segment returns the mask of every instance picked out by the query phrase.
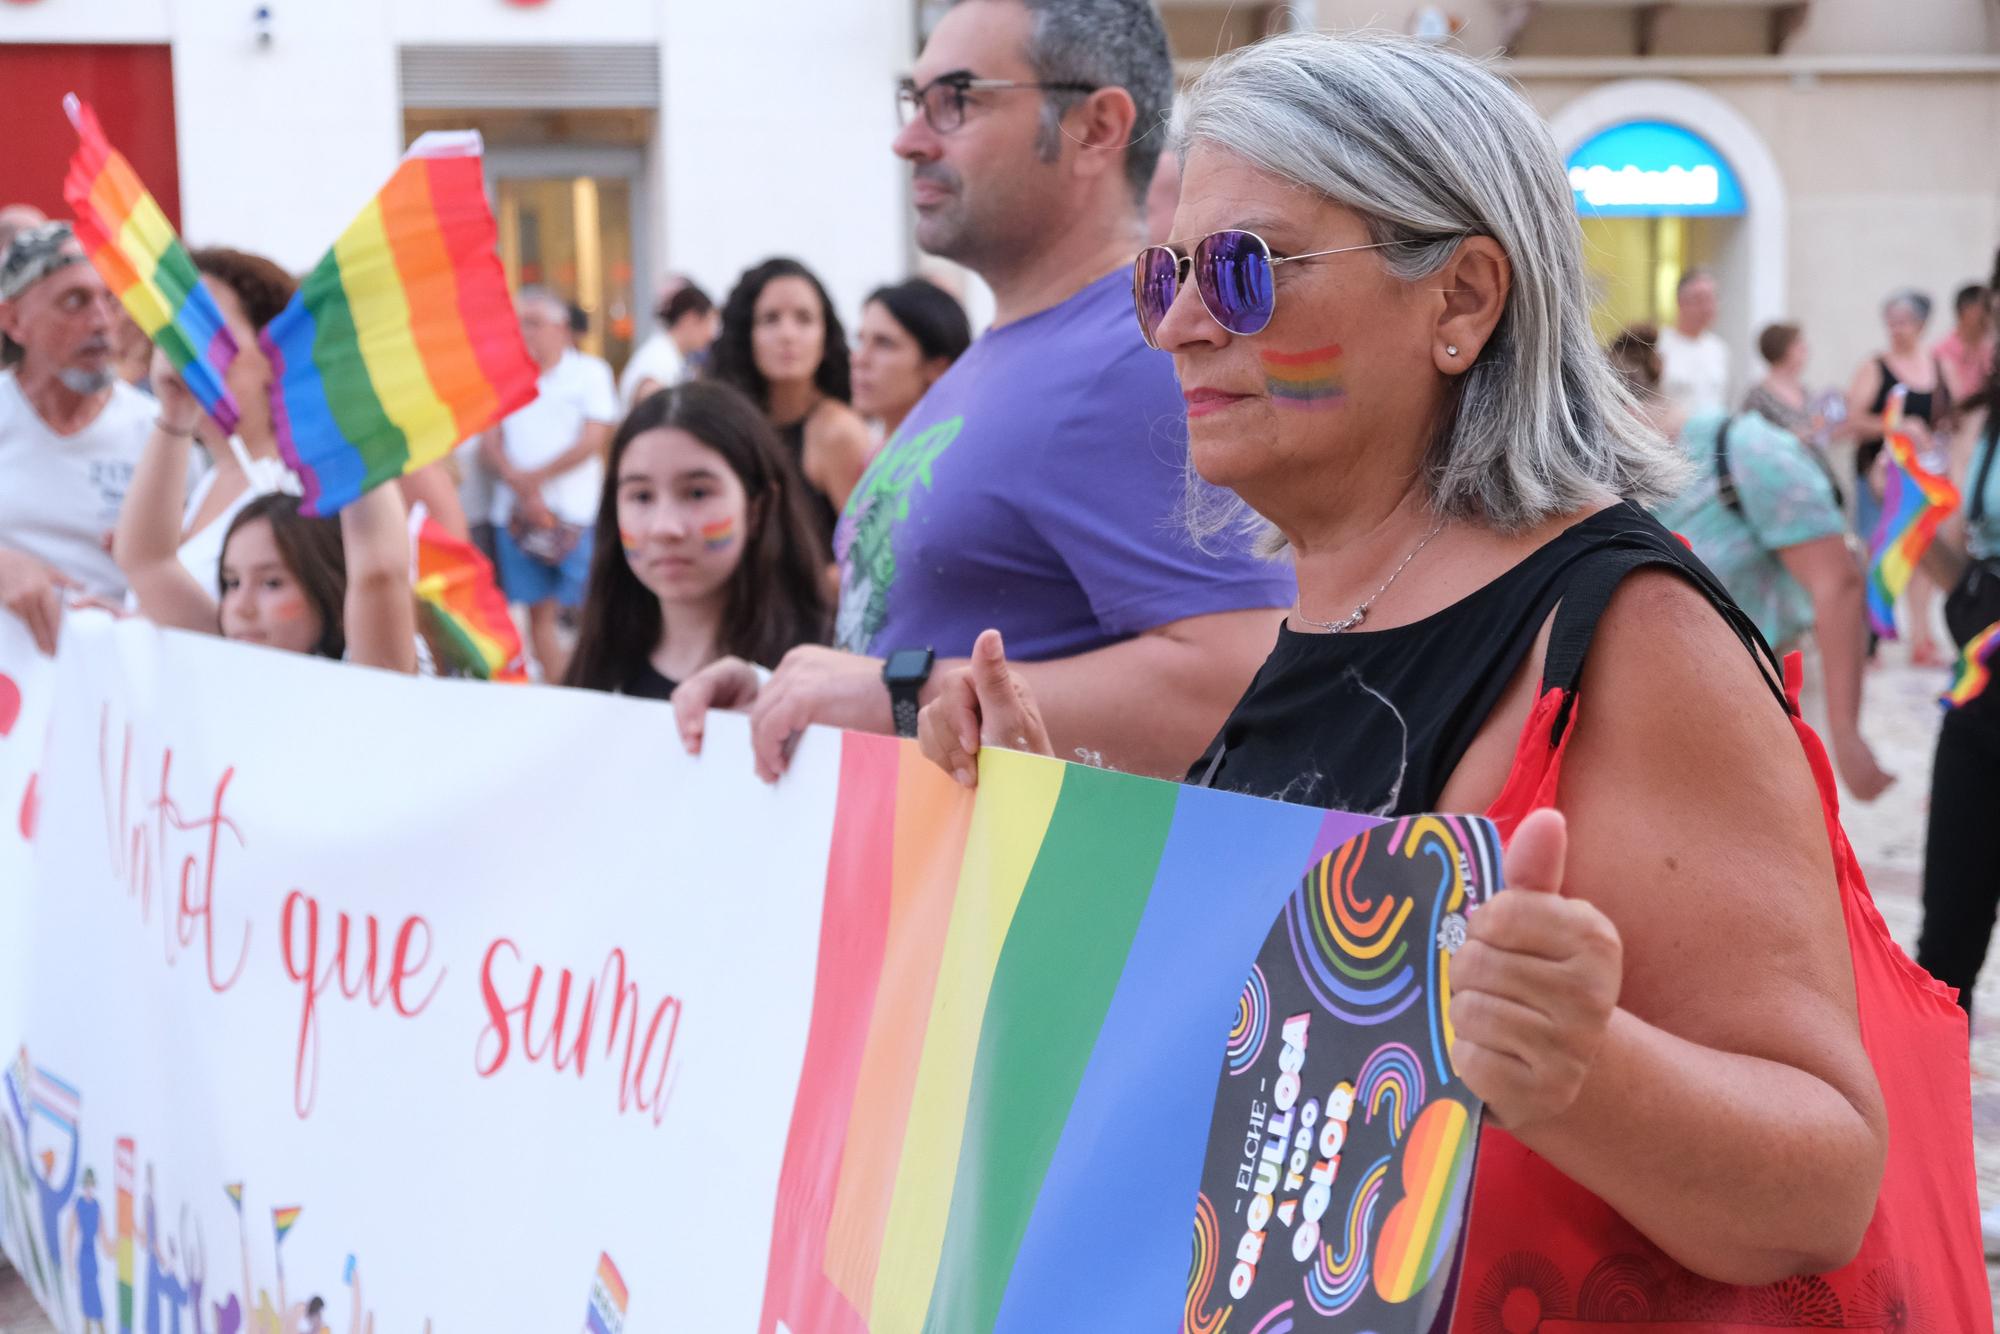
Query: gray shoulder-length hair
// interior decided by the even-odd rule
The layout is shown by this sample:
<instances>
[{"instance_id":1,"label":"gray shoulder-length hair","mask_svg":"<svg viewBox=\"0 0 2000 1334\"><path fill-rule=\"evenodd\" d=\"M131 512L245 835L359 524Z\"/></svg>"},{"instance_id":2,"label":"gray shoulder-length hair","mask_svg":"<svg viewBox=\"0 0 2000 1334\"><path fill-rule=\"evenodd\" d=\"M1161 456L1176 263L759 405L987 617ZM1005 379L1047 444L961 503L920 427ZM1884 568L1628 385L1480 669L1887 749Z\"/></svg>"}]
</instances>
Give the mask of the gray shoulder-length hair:
<instances>
[{"instance_id":1,"label":"gray shoulder-length hair","mask_svg":"<svg viewBox=\"0 0 2000 1334\"><path fill-rule=\"evenodd\" d=\"M1499 323L1439 420L1426 467L1434 506L1441 514L1517 531L1583 507L1608 493L1647 504L1676 494L1688 471L1679 452L1648 426L1595 340L1573 196L1551 136L1527 102L1480 62L1434 46L1382 33L1297 33L1269 38L1218 59L1191 85L1179 120L1179 147L1212 146L1360 214L1394 275L1413 282L1439 272L1467 234L1492 237L1511 264L1511 287Z\"/></svg>"}]
</instances>

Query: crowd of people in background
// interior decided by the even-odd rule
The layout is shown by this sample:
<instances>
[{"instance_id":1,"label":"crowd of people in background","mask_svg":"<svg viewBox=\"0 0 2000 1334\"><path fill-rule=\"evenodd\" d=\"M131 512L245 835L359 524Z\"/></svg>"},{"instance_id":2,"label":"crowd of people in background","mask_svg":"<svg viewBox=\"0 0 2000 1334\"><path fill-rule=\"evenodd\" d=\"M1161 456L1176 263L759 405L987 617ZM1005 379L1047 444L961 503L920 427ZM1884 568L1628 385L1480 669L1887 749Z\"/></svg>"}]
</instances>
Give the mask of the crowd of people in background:
<instances>
[{"instance_id":1,"label":"crowd of people in background","mask_svg":"<svg viewBox=\"0 0 2000 1334\"><path fill-rule=\"evenodd\" d=\"M709 709L748 710L758 772L775 780L809 724L916 735L961 778L987 735L1100 765L1387 814L1434 805L1501 811L1522 763L1553 779L1563 756L1516 753L1547 644L1543 684L1573 698L1601 616L1604 708L1570 765L1603 780L1574 810L1573 857L1637 960L1680 939L1616 880L1657 812L1681 810L1719 846L1684 851L1725 880L1726 832L1765 817L1791 841L1745 943L1793 920L1801 950L1835 951L1841 927L1801 885L1828 857L1802 767L1749 776L1793 744L1759 677L1758 655L1812 645L1834 765L1864 801L1890 784L1866 740L1862 687L1871 649L1858 544L1880 511L1882 410L1898 392L1915 443L1983 497L1994 451L1992 292L1968 285L1944 340L1926 343L1929 298L1898 291L1881 307L1887 342L1834 394L1813 391L1805 332L1776 323L1757 339L1768 373L1745 389L1709 272L1682 277L1674 323L1594 345L1568 192L1533 113L1469 60L1389 41L1277 38L1218 63L1196 91L1187 157L1160 162L1175 78L1158 18L1144 0L1039 0L949 7L899 94L919 245L985 280L995 318L976 338L958 301L923 278L879 287L849 326L809 266L777 256L744 271L720 305L684 278L661 290L655 329L618 374L581 347L564 297L532 286L516 296L521 336L540 373L538 397L440 463L322 519L305 518L273 441L255 332L284 303L293 278L254 254L203 249L195 260L245 353L228 371L244 421L222 433L157 357L138 384L127 320L65 226L1 209L0 300L0 602L54 651L66 602L80 596L181 628L403 672L433 671L410 607L407 506L417 502L489 551L541 681L672 702L685 744L699 750ZM1645 973L1667 1015L1708 1014L1678 1042L1689 1107L1735 1107L1713 1165L1819 1161L1801 1125L1857 1162L1878 1151L1879 1110L1853 1023L1853 992L1785 992L1803 1034L1753 1080L1730 1062L1732 1023L1665 975L1726 971L1728 954ZM1800 1190L1865 1223L1852 1192L1800 1168L1747 1203L1720 1166L1698 1183L1574 1130L1535 1143L1680 1256L1719 1256L1787 1228L1801 1255L1841 1253L1794 1205ZM1948 722L1937 769L1924 961L1969 995L1996 911L1989 832L2000 750L1985 714ZM1641 752L1679 728L1679 709L1728 719L1702 784L1677 786ZM2000 553L2000 496L1943 544L1964 563ZM1415 146L1382 130L1475 104L1452 134ZM1914 657L1932 660L1931 593L1913 588L1905 624ZM1635 1083L1600 1103L1608 1127L1662 1106ZM1730 1238L1659 1202L1711 1192ZM1506 1123L1542 1104L1488 1077ZM1647 1121L1662 1145L1715 1127ZM1660 904L1695 892L1654 872Z\"/></svg>"},{"instance_id":2,"label":"crowd of people in background","mask_svg":"<svg viewBox=\"0 0 2000 1334\"><path fill-rule=\"evenodd\" d=\"M1717 313L1713 279L1698 269L1682 277L1677 321L1670 328L1630 327L1607 350L1661 433L1681 442L1697 480L1659 513L1713 570L1774 647L1815 649L1813 674L1836 767L1854 796L1870 801L1891 785L1863 734L1863 677L1881 644L1865 610L1868 541L1882 519L1885 474L1884 410L1899 400L1902 427L1925 468L1950 480L1963 499L1902 598L1896 617L1913 665L1937 667L1948 659L1938 646L1939 588L1952 589L2000 550L2000 503L1993 472L2000 379L1996 358L2000 261L1990 283L1966 283L1953 294L1950 328L1931 339L1932 298L1914 289L1895 290L1881 302L1884 345L1854 368L1843 389L1810 387L1808 341L1799 325L1780 321L1760 330L1756 348L1767 370L1730 411L1723 404L1734 357L1712 328ZM1949 712L1940 731L1930 793L1918 962L1952 986L1968 1010L2000 906L1988 817L2000 798L2000 735L1990 700ZM1848 467L1834 460L1851 449Z\"/></svg>"}]
</instances>

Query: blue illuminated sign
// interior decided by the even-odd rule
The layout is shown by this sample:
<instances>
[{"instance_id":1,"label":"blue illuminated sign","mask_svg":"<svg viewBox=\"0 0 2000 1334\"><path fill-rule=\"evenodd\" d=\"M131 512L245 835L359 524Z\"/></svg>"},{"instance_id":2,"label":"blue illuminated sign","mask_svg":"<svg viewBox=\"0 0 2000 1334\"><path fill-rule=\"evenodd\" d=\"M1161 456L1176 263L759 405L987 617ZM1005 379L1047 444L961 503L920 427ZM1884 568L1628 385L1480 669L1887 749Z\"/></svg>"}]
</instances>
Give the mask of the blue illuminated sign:
<instances>
[{"instance_id":1,"label":"blue illuminated sign","mask_svg":"<svg viewBox=\"0 0 2000 1334\"><path fill-rule=\"evenodd\" d=\"M1741 187L1729 163L1705 139L1678 125L1655 121L1633 121L1616 125L1590 138L1573 153L1566 165L1578 212L1587 216L1740 216L1746 211Z\"/></svg>"}]
</instances>

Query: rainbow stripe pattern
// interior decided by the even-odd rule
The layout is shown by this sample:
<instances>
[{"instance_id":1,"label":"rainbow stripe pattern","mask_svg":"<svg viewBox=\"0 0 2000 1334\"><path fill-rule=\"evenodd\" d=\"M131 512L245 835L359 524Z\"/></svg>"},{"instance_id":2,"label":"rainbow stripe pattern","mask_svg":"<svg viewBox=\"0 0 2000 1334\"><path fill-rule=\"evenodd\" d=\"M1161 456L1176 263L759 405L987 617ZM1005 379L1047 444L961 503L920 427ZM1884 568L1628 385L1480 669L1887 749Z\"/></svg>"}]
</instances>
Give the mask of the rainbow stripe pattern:
<instances>
[{"instance_id":1,"label":"rainbow stripe pattern","mask_svg":"<svg viewBox=\"0 0 2000 1334\"><path fill-rule=\"evenodd\" d=\"M225 431L234 431L240 413L222 378L239 349L178 235L124 156L111 146L92 107L70 93L62 104L80 140L64 182L64 199L75 212L75 233L89 259L135 322L164 353L201 405Z\"/></svg>"},{"instance_id":2,"label":"rainbow stripe pattern","mask_svg":"<svg viewBox=\"0 0 2000 1334\"><path fill-rule=\"evenodd\" d=\"M277 1243L282 1244L287 1234L296 1223L302 1211L302 1206L272 1208L272 1215L275 1238Z\"/></svg>"},{"instance_id":3,"label":"rainbow stripe pattern","mask_svg":"<svg viewBox=\"0 0 2000 1334\"><path fill-rule=\"evenodd\" d=\"M537 372L523 345L496 249L496 227L484 193L480 137L474 132L431 132L418 138L387 183L308 276L293 300L259 336L276 376L272 405L281 452L303 482L302 512L330 514L373 487L424 466L535 397Z\"/></svg>"},{"instance_id":4,"label":"rainbow stripe pattern","mask_svg":"<svg viewBox=\"0 0 2000 1334\"><path fill-rule=\"evenodd\" d=\"M1344 378L1341 374L1342 349L1338 344L1292 353L1265 350L1259 354L1265 372L1268 389L1275 404L1282 408L1308 408L1328 406L1344 397Z\"/></svg>"},{"instance_id":5,"label":"rainbow stripe pattern","mask_svg":"<svg viewBox=\"0 0 2000 1334\"><path fill-rule=\"evenodd\" d=\"M2000 656L2000 623L1996 623L1975 635L1965 646L1956 667L1953 683L1940 699L1940 703L1946 711L1964 706L1984 693L1991 682L1996 656Z\"/></svg>"},{"instance_id":6,"label":"rainbow stripe pattern","mask_svg":"<svg viewBox=\"0 0 2000 1334\"><path fill-rule=\"evenodd\" d=\"M1885 433L1885 449L1889 456L1881 517L1871 540L1867 600L1869 618L1875 633L1884 638L1897 638L1894 608L1940 527L1959 504L1959 495L1949 480L1924 468L1908 435L1893 427Z\"/></svg>"},{"instance_id":7,"label":"rainbow stripe pattern","mask_svg":"<svg viewBox=\"0 0 2000 1334\"><path fill-rule=\"evenodd\" d=\"M455 537L430 516L413 512L414 589L432 632L432 639L451 666L469 677L520 684L528 679L518 630L486 557L468 541Z\"/></svg>"},{"instance_id":8,"label":"rainbow stripe pattern","mask_svg":"<svg viewBox=\"0 0 2000 1334\"><path fill-rule=\"evenodd\" d=\"M625 1324L629 1293L621 1274L608 1253L601 1253L594 1278L584 1325L584 1334L621 1334Z\"/></svg>"},{"instance_id":9,"label":"rainbow stripe pattern","mask_svg":"<svg viewBox=\"0 0 2000 1334\"><path fill-rule=\"evenodd\" d=\"M1286 937L1282 914L1301 889L1300 873L1381 821L1148 780L988 748L979 802L894 738L845 734L811 1022L781 1173L760 1329L764 1333L1185 1327L1205 1334L1258 1322L1228 1288L1242 1226L1240 1206L1203 1179L1210 1143L1244 1145L1242 1125L1217 1119L1218 1098L1250 1100L1278 1062L1279 1027L1297 980L1275 976L1261 943ZM1426 902L1398 959L1423 976L1430 914ZM1350 1047L1349 1079L1384 1036L1372 1032ZM1268 1004L1244 983L1253 958L1269 986ZM1327 1232L1347 1215L1346 1180ZM1407 1009L1401 1033L1421 1020L1421 1006ZM1329 1027L1314 1054L1339 1048Z\"/></svg>"}]
</instances>

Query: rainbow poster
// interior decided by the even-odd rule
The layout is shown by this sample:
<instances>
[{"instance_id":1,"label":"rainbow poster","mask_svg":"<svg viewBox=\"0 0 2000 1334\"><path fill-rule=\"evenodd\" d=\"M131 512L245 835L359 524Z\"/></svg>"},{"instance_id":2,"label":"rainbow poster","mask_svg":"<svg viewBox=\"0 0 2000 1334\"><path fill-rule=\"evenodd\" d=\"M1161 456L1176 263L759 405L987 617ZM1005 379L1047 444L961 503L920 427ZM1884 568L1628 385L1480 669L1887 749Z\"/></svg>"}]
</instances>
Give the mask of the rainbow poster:
<instances>
[{"instance_id":1,"label":"rainbow poster","mask_svg":"<svg viewBox=\"0 0 2000 1334\"><path fill-rule=\"evenodd\" d=\"M1421 818L1389 824L987 751L980 802L968 812L952 784L907 746L846 736L813 1018L780 1186L761 1332L1161 1328L1180 1314L1185 1330L1217 1334L1238 1304L1242 1329L1284 1307L1300 1330L1358 1309L1378 1332L1425 1329L1458 1234L1476 1134L1476 1105L1449 1070L1448 968L1469 911L1498 886L1497 841L1485 823ZM1103 1277L1187 1274L1185 1293ZM1238 1257L1261 1249L1269 1258L1244 1282Z\"/></svg>"},{"instance_id":2,"label":"rainbow poster","mask_svg":"<svg viewBox=\"0 0 2000 1334\"><path fill-rule=\"evenodd\" d=\"M443 458L451 449L535 397L538 374L524 347L496 248L496 227L484 192L481 137L471 132L426 132L410 149L390 179L308 275L293 299L259 336L277 377L272 405L281 453L302 482L304 513L328 515L373 487Z\"/></svg>"},{"instance_id":3,"label":"rainbow poster","mask_svg":"<svg viewBox=\"0 0 2000 1334\"><path fill-rule=\"evenodd\" d=\"M1452 818L1419 816L1363 832L1317 861L1272 927L1244 988L1219 1084L1195 1221L1196 1246L1182 1328L1185 1334L1216 1334L1226 1321L1239 1328L1426 1329L1439 1307L1469 1189L1478 1127L1477 1104L1451 1069L1450 956L1465 938L1467 916L1497 887L1501 852L1490 825Z\"/></svg>"},{"instance_id":4,"label":"rainbow poster","mask_svg":"<svg viewBox=\"0 0 2000 1334\"><path fill-rule=\"evenodd\" d=\"M170 222L125 157L110 144L92 107L70 93L62 104L80 140L64 183L64 199L75 212L75 233L87 256L134 321L163 352L202 406L225 431L234 430L239 411L221 377L239 350L217 306Z\"/></svg>"}]
</instances>

